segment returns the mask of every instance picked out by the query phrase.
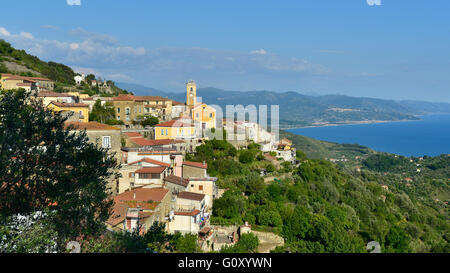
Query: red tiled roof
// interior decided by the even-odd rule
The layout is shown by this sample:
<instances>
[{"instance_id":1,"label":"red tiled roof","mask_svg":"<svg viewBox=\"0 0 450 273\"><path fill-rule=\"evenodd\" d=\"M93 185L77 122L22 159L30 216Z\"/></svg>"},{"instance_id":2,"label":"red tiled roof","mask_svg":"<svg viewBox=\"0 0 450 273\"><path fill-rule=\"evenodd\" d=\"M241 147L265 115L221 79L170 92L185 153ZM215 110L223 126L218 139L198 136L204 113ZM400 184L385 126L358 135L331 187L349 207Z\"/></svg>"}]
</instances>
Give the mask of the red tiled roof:
<instances>
[{"instance_id":1,"label":"red tiled roof","mask_svg":"<svg viewBox=\"0 0 450 273\"><path fill-rule=\"evenodd\" d=\"M167 167L145 167L136 171L135 173L153 174L159 174L163 172L166 168Z\"/></svg>"},{"instance_id":2,"label":"red tiled roof","mask_svg":"<svg viewBox=\"0 0 450 273\"><path fill-rule=\"evenodd\" d=\"M56 102L52 102L50 103L56 105L54 106L63 107L90 107L86 104L78 103L66 103Z\"/></svg>"},{"instance_id":3,"label":"red tiled roof","mask_svg":"<svg viewBox=\"0 0 450 273\"><path fill-rule=\"evenodd\" d=\"M107 221L106 222L106 223L112 225L110 226L115 226L119 224L125 220L127 211L128 210L128 206L119 203L115 203L113 207L113 210L111 215Z\"/></svg>"},{"instance_id":4,"label":"red tiled roof","mask_svg":"<svg viewBox=\"0 0 450 273\"><path fill-rule=\"evenodd\" d=\"M205 163L197 162L187 161L183 161L183 165L188 165L188 166L200 168L207 169L207 164Z\"/></svg>"},{"instance_id":5,"label":"red tiled roof","mask_svg":"<svg viewBox=\"0 0 450 273\"><path fill-rule=\"evenodd\" d=\"M174 213L175 215L188 216L194 216L200 213L200 211L196 209L197 210L190 211L192 212L175 211Z\"/></svg>"},{"instance_id":6,"label":"red tiled roof","mask_svg":"<svg viewBox=\"0 0 450 273\"><path fill-rule=\"evenodd\" d=\"M79 130L85 130L89 131L90 130L102 130L100 131L109 130L107 131L116 130L120 130L120 128L96 122L65 122L65 128L72 126L76 129Z\"/></svg>"},{"instance_id":7,"label":"red tiled roof","mask_svg":"<svg viewBox=\"0 0 450 273\"><path fill-rule=\"evenodd\" d=\"M50 79L38 77L29 77L17 75L9 74L2 74L2 77L5 77L6 79L13 80L25 80L34 82L35 81L51 81Z\"/></svg>"},{"instance_id":8,"label":"red tiled roof","mask_svg":"<svg viewBox=\"0 0 450 273\"><path fill-rule=\"evenodd\" d=\"M140 133L136 132L125 132L124 134L127 136L131 138L132 137L143 137Z\"/></svg>"},{"instance_id":9,"label":"red tiled roof","mask_svg":"<svg viewBox=\"0 0 450 273\"><path fill-rule=\"evenodd\" d=\"M135 138L130 140L134 142L137 139L138 139L138 142L135 142L136 143L143 146L160 146L173 144L180 143L184 143L184 141L180 140L167 139L153 140L149 140L145 139L145 142L141 140L138 138ZM140 144L141 143L143 144Z\"/></svg>"},{"instance_id":10,"label":"red tiled roof","mask_svg":"<svg viewBox=\"0 0 450 273\"><path fill-rule=\"evenodd\" d=\"M184 103L179 102L172 100L172 105L184 105Z\"/></svg>"},{"instance_id":11,"label":"red tiled roof","mask_svg":"<svg viewBox=\"0 0 450 273\"><path fill-rule=\"evenodd\" d=\"M121 94L118 96L113 98L114 101L168 101L169 99L163 97L157 96L136 96L128 94Z\"/></svg>"},{"instance_id":12,"label":"red tiled roof","mask_svg":"<svg viewBox=\"0 0 450 273\"><path fill-rule=\"evenodd\" d=\"M170 167L170 164L156 160L154 160L150 158L143 158L145 159L141 159L141 160L130 163L127 165L132 165L143 162L149 163L161 166Z\"/></svg>"},{"instance_id":13,"label":"red tiled roof","mask_svg":"<svg viewBox=\"0 0 450 273\"><path fill-rule=\"evenodd\" d=\"M155 127L194 127L194 124L191 122L186 122L179 119L173 119L173 120L165 122L155 125Z\"/></svg>"},{"instance_id":14,"label":"red tiled roof","mask_svg":"<svg viewBox=\"0 0 450 273\"><path fill-rule=\"evenodd\" d=\"M127 191L116 196L114 199L116 202L127 201L133 201L144 202L146 201L161 202L169 191L168 189L160 188L153 188L149 189L143 188L140 188L129 191ZM135 194L135 199L134 197Z\"/></svg>"},{"instance_id":15,"label":"red tiled roof","mask_svg":"<svg viewBox=\"0 0 450 273\"><path fill-rule=\"evenodd\" d=\"M142 137L136 137L134 138L130 138L131 141L140 146L152 146L153 142L150 140L146 139Z\"/></svg>"},{"instance_id":16,"label":"red tiled roof","mask_svg":"<svg viewBox=\"0 0 450 273\"><path fill-rule=\"evenodd\" d=\"M203 234L207 234L212 228L208 226L206 226L200 230L199 233Z\"/></svg>"},{"instance_id":17,"label":"red tiled roof","mask_svg":"<svg viewBox=\"0 0 450 273\"><path fill-rule=\"evenodd\" d=\"M197 193L184 191L185 192L182 192L178 193L178 198L193 200L198 201L202 201L206 195Z\"/></svg>"},{"instance_id":18,"label":"red tiled roof","mask_svg":"<svg viewBox=\"0 0 450 273\"><path fill-rule=\"evenodd\" d=\"M166 182L172 183L186 187L189 183L189 179L188 179L173 175L172 175L165 177L164 180Z\"/></svg>"}]
</instances>

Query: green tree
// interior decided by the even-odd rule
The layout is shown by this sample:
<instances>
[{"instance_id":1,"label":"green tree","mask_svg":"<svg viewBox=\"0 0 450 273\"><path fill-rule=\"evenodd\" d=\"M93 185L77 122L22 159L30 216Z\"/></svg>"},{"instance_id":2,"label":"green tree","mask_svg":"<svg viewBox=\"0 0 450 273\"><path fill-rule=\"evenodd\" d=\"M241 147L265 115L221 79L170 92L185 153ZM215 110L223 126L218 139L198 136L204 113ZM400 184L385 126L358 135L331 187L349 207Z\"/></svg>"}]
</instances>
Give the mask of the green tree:
<instances>
[{"instance_id":1,"label":"green tree","mask_svg":"<svg viewBox=\"0 0 450 273\"><path fill-rule=\"evenodd\" d=\"M199 247L197 243L197 236L193 234L187 234L178 237L175 243L175 248L177 252L182 253L197 253L200 251Z\"/></svg>"},{"instance_id":2,"label":"green tree","mask_svg":"<svg viewBox=\"0 0 450 273\"><path fill-rule=\"evenodd\" d=\"M410 238L404 230L397 226L393 226L395 227L391 227L385 239L386 241L385 245L387 249L387 252L389 252L404 253L409 251L409 246Z\"/></svg>"},{"instance_id":3,"label":"green tree","mask_svg":"<svg viewBox=\"0 0 450 273\"><path fill-rule=\"evenodd\" d=\"M237 243L233 246L228 247L224 247L219 251L222 253L257 253L257 249L259 245L259 240L257 236L252 233L248 233L242 235Z\"/></svg>"},{"instance_id":4,"label":"green tree","mask_svg":"<svg viewBox=\"0 0 450 273\"><path fill-rule=\"evenodd\" d=\"M255 159L255 152L252 150L241 150L239 154L239 161L244 164L250 163L254 161Z\"/></svg>"},{"instance_id":5,"label":"green tree","mask_svg":"<svg viewBox=\"0 0 450 273\"><path fill-rule=\"evenodd\" d=\"M95 103L89 116L89 120L92 121L100 122L101 123L105 123L109 122L115 118L115 112L112 103L108 102L103 105L102 104L100 99L98 99Z\"/></svg>"},{"instance_id":6,"label":"green tree","mask_svg":"<svg viewBox=\"0 0 450 273\"><path fill-rule=\"evenodd\" d=\"M2 183L0 190L0 214L4 217L13 216L18 214L29 215L38 211L51 210L48 216L58 235L58 244L59 248L63 247L64 241L83 235L99 234L105 230L105 222L109 217L112 204L108 189L108 179L117 174L117 163L113 156L108 154L107 150L89 142L85 132L77 133L71 132L71 128L65 128L64 122L67 118L53 112L42 105L40 101L28 97L24 90L17 91L3 91L0 96L0 175Z\"/></svg>"},{"instance_id":7,"label":"green tree","mask_svg":"<svg viewBox=\"0 0 450 273\"><path fill-rule=\"evenodd\" d=\"M145 116L143 120L142 120L140 124L144 127L149 126L153 126L159 124L159 119L157 117L151 116Z\"/></svg>"}]
</instances>

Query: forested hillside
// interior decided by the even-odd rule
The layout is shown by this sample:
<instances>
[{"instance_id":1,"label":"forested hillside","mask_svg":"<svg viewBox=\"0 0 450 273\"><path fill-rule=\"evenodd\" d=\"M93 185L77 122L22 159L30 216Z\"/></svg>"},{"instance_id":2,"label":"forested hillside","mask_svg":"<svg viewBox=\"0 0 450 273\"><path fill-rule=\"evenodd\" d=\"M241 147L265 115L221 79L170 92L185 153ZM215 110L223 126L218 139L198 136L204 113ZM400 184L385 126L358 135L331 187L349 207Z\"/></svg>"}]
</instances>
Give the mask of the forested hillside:
<instances>
[{"instance_id":1,"label":"forested hillside","mask_svg":"<svg viewBox=\"0 0 450 273\"><path fill-rule=\"evenodd\" d=\"M410 177L409 173L387 172L375 166L383 166L384 157L370 155L361 160L361 169L334 164L322 159L307 159L301 152L297 154L302 164L295 166L283 161L278 168L260 156L257 146L253 144L244 150L237 150L225 141L212 140L197 148L195 154L189 156L190 160L204 161L208 162L208 172L219 177L219 187L227 189L221 198L214 201L212 223L226 225L240 224L247 220L255 230L271 231L281 235L285 240L285 246L276 248L275 252L366 252L366 244L373 240L381 244L382 252L450 252L449 238L448 205L449 191L448 156L426 159L426 175L416 174ZM260 168L264 168L269 172L265 179L259 175ZM412 162L408 159L407 164L417 164ZM442 199L436 200L436 194Z\"/></svg>"}]
</instances>

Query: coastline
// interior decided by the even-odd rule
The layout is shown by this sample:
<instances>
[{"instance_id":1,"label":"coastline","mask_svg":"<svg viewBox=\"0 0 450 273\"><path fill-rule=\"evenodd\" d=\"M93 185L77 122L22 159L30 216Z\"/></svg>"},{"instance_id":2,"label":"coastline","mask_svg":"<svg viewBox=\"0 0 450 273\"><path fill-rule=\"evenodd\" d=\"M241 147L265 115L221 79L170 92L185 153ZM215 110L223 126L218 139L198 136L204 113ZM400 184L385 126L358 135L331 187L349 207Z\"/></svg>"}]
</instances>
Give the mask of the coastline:
<instances>
[{"instance_id":1,"label":"coastline","mask_svg":"<svg viewBox=\"0 0 450 273\"><path fill-rule=\"evenodd\" d=\"M360 125L367 124L388 123L403 122L408 122L419 121L423 120L420 117L424 116L422 115L416 115L415 117L419 118L418 119L412 120L413 119L395 120L377 120L357 121L351 121L347 123L329 123L321 125L317 125L299 126L285 127L279 129L283 130L299 129L310 128L324 127L337 126Z\"/></svg>"}]
</instances>

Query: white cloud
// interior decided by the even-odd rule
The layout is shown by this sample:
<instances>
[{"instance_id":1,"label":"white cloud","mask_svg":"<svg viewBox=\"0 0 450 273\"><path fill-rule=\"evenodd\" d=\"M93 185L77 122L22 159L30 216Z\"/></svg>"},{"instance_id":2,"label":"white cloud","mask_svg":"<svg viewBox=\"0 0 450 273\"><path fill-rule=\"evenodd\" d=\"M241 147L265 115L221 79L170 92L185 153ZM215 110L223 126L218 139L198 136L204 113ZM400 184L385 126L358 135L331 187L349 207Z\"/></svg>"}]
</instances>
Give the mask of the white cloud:
<instances>
[{"instance_id":1,"label":"white cloud","mask_svg":"<svg viewBox=\"0 0 450 273\"><path fill-rule=\"evenodd\" d=\"M66 0L67 4L71 6L77 5L78 6L82 5L81 4L81 0Z\"/></svg>"},{"instance_id":2,"label":"white cloud","mask_svg":"<svg viewBox=\"0 0 450 273\"><path fill-rule=\"evenodd\" d=\"M124 81L134 80L141 83L159 81L163 87L171 82L178 82L182 84L188 78L215 81L219 87L222 82L243 81L248 78L263 78L268 80L274 77L289 77L297 79L305 75L323 75L330 72L321 65L311 63L302 59L286 57L268 53L263 49L247 52L218 50L198 47L190 48L178 48L170 47L152 48L134 47L120 44L112 35L93 33L80 28L70 31L73 41L44 40L25 32L14 34L0 26L0 38L4 38L16 48L24 49L29 53L47 61L55 61L71 66L74 70L85 74L92 73L99 76Z\"/></svg>"},{"instance_id":3,"label":"white cloud","mask_svg":"<svg viewBox=\"0 0 450 273\"><path fill-rule=\"evenodd\" d=\"M380 6L381 4L381 0L366 0L368 5L371 6L375 6L373 5Z\"/></svg>"},{"instance_id":4,"label":"white cloud","mask_svg":"<svg viewBox=\"0 0 450 273\"><path fill-rule=\"evenodd\" d=\"M267 53L264 49L260 49L258 50L254 50L249 53L255 54L266 55Z\"/></svg>"},{"instance_id":5,"label":"white cloud","mask_svg":"<svg viewBox=\"0 0 450 273\"><path fill-rule=\"evenodd\" d=\"M27 32L22 32L21 31L20 36L26 39L34 39L33 35L31 33Z\"/></svg>"},{"instance_id":6,"label":"white cloud","mask_svg":"<svg viewBox=\"0 0 450 273\"><path fill-rule=\"evenodd\" d=\"M2 36L9 37L11 35L10 32L7 31L4 27L0 27L0 35Z\"/></svg>"}]
</instances>

